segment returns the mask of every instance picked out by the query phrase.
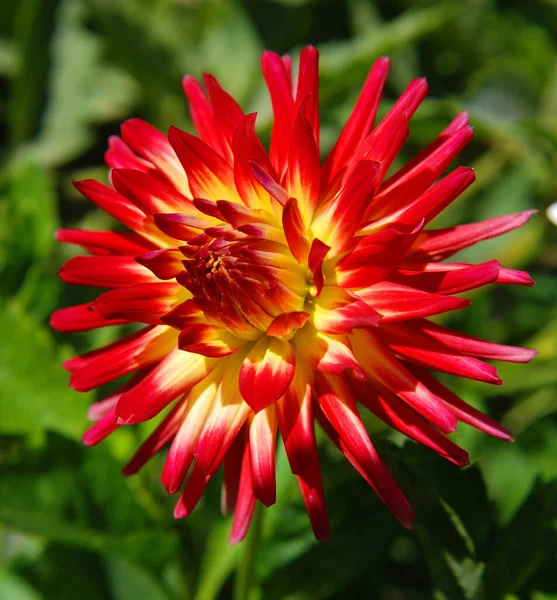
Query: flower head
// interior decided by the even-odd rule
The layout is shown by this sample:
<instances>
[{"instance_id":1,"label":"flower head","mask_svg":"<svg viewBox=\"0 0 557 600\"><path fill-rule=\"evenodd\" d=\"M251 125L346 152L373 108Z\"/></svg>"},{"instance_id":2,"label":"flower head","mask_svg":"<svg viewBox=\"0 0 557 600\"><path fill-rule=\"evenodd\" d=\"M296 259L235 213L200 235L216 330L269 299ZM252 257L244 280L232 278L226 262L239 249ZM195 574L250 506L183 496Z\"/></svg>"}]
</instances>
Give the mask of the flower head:
<instances>
[{"instance_id":1,"label":"flower head","mask_svg":"<svg viewBox=\"0 0 557 600\"><path fill-rule=\"evenodd\" d=\"M461 167L444 176L446 169L473 136L465 113L458 116L430 145L390 177L387 173L407 137L409 120L427 93L426 80L414 80L377 126L375 117L390 63L383 57L374 64L349 119L324 162L319 164L318 52L312 46L301 51L298 81L293 83L290 58L265 51L261 64L275 114L268 154L255 134L255 114L246 114L211 75L204 75L205 90L189 75L182 81L198 137L172 127L166 136L138 118L123 123L120 136L110 138L105 160L110 168L110 186L90 180L75 183L78 190L130 230L126 233L62 229L57 235L61 241L80 245L93 255L71 258L59 272L65 282L108 288L94 302L58 310L51 323L59 331L84 331L117 324L142 323L144 327L105 347L65 361L72 387L84 392L126 375L132 375L116 392L91 407L89 415L95 423L84 435L85 444L95 444L122 426L147 421L169 407L167 414L123 471L132 475L154 454L170 443L161 481L170 494L181 491L174 516L190 515L217 469L223 465L223 511L234 514L231 542L244 538L257 500L268 506L275 502L275 447L279 436L298 481L316 537L326 540L329 530L315 438L315 420L404 526L410 526L414 513L376 452L359 415L361 405L394 428L460 466L468 464L468 454L447 437L460 420L501 439L512 439L508 431L458 398L429 373L429 369L494 384L501 383L494 367L483 359L527 362L535 352L492 343L455 332L427 319L433 315L465 308L471 302L455 295L488 284L532 284L528 274L503 268L496 260L477 265L446 261L461 249L525 224L531 211L445 229L429 229L430 222L475 180L473 170Z\"/></svg>"}]
</instances>

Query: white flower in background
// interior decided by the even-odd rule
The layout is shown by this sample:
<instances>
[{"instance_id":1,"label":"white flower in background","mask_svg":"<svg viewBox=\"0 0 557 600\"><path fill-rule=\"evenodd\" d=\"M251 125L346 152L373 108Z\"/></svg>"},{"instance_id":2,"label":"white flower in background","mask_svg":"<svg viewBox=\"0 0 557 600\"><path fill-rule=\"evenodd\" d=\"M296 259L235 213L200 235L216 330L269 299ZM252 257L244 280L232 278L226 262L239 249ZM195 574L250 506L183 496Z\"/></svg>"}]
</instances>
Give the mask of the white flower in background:
<instances>
[{"instance_id":1,"label":"white flower in background","mask_svg":"<svg viewBox=\"0 0 557 600\"><path fill-rule=\"evenodd\" d=\"M555 202L547 208L546 215L549 220L555 225L557 225L557 202Z\"/></svg>"}]
</instances>

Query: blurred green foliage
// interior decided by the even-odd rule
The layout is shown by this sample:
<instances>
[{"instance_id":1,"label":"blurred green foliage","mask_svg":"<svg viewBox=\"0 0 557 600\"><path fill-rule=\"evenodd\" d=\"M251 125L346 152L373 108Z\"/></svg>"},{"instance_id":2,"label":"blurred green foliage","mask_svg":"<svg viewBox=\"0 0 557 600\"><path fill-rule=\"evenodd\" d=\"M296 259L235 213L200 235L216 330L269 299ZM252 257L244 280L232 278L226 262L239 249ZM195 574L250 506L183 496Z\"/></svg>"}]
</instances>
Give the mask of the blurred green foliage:
<instances>
[{"instance_id":1,"label":"blurred green foliage","mask_svg":"<svg viewBox=\"0 0 557 600\"><path fill-rule=\"evenodd\" d=\"M3 155L0 176L0 314L0 597L9 600L72 599L152 600L229 598L234 591L233 573L245 550L227 545L229 522L219 515L218 486L212 486L193 516L185 522L172 521L172 504L158 481L162 461L158 456L138 476L123 480L119 470L148 428L124 429L95 449L83 449L79 439L86 425L86 407L94 397L69 390L61 359L114 339L119 329L72 336L55 335L46 325L53 309L89 299L91 291L61 285L55 271L73 250L56 245L51 234L58 225L108 227L115 225L72 191L71 178L107 177L102 163L106 139L127 116L142 116L165 131L171 123L191 129L179 82L183 73L213 72L246 109L258 111L260 134L267 139L271 114L257 63L264 47L293 53L310 41L321 48L323 152L332 145L373 59L388 52L393 63L382 112L413 77L426 75L432 92L412 122L411 136L399 164L432 139L458 111L469 110L477 136L462 158L477 170L477 184L443 215L442 224L471 221L534 207L541 212L522 230L468 250L466 260L496 258L510 267L528 269L537 282L536 288L493 288L473 294L474 306L449 320L456 328L500 342L525 344L541 350L533 365L506 365L500 369L505 385L494 388L464 381L450 381L452 389L514 430L517 442L508 445L463 426L454 438L470 449L474 465L462 472L413 443L406 443L368 418L373 438L418 513L414 532L405 532L330 445L321 445L333 536L328 544L315 543L284 454L278 453L278 504L267 512L249 595L251 599L377 598L383 600L557 598L557 232L542 216L547 205L557 199L557 3L553 0L391 0L8 0L0 2L0 91Z\"/></svg>"}]
</instances>

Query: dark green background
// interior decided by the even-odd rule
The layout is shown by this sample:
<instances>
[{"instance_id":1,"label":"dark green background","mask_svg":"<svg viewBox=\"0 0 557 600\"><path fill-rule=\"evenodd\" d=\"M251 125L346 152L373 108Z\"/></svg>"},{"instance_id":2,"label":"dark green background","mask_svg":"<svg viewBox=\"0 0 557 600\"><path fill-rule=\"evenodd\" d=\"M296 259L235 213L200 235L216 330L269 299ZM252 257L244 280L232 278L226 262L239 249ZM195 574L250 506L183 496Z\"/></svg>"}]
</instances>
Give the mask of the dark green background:
<instances>
[{"instance_id":1,"label":"dark green background","mask_svg":"<svg viewBox=\"0 0 557 600\"><path fill-rule=\"evenodd\" d=\"M493 440L463 425L454 437L470 451L474 465L462 472L431 453L382 429L372 417L366 417L372 437L417 511L415 531L405 532L337 452L325 442L320 445L333 535L329 544L316 544L283 453L279 454L277 506L267 511L249 598L301 600L319 598L437 599L557 598L557 388L557 230L545 219L544 209L557 198L557 4L556 0L366 1L253 0L243 3L220 0L1 0L0 5L0 121L3 154L0 181L0 598L9 600L66 599L160 600L229 598L233 593L235 566L244 563L244 548L227 546L229 522L220 517L217 481L189 521L172 521L173 498L167 498L158 479L163 457L156 457L139 476L124 480L119 470L152 425L123 429L98 447L86 450L79 442L93 395L70 391L60 360L112 340L118 329L68 336L52 333L46 324L52 310L91 298L91 291L62 285L56 274L60 264L78 250L56 244L52 232L61 225L107 229L115 224L72 190L71 179L93 176L106 181L103 153L108 135L117 133L119 120L140 115L165 131L170 124L191 128L179 80L184 73L213 72L247 110L259 110L259 133L267 140L271 114L258 66L263 48L295 53L309 41L321 49L323 152L333 143L374 58L389 53L393 62L382 114L413 77L427 75L431 93L414 118L402 161L434 137L458 111L468 110L477 135L460 160L476 169L477 183L442 216L441 225L461 223L534 207L541 211L521 230L468 250L466 261L500 260L505 266L527 269L538 283L534 288L490 287L472 294L474 306L444 321L461 330L501 342L538 347L540 355L531 365L502 365L503 387L450 380L452 389L511 428L517 436L514 444Z\"/></svg>"}]
</instances>

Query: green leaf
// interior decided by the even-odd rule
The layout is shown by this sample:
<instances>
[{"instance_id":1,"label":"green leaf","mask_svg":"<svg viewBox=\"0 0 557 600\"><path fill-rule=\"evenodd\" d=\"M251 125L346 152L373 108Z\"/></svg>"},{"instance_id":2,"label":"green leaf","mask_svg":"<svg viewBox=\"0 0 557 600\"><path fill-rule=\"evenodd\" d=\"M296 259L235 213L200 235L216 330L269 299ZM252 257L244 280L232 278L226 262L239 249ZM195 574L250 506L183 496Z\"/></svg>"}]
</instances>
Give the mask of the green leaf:
<instances>
[{"instance_id":1,"label":"green leaf","mask_svg":"<svg viewBox=\"0 0 557 600\"><path fill-rule=\"evenodd\" d=\"M43 165L61 165L77 156L93 143L92 124L112 120L127 114L136 92L135 84L131 78L117 69L102 63L102 40L85 27L86 10L87 4L81 0L65 0L58 6L55 31L52 41L52 64L49 81L49 99L43 118L40 134L30 145L22 148L21 153L27 157L32 156Z\"/></svg>"},{"instance_id":2,"label":"green leaf","mask_svg":"<svg viewBox=\"0 0 557 600\"><path fill-rule=\"evenodd\" d=\"M557 515L557 480L544 484L538 483L513 519L495 540L491 558L487 564L485 576L485 598L499 597L508 592L519 593L546 561L552 562L557 551L557 532L555 526Z\"/></svg>"},{"instance_id":3,"label":"green leaf","mask_svg":"<svg viewBox=\"0 0 557 600\"><path fill-rule=\"evenodd\" d=\"M110 589L114 600L129 600L133 598L141 598L141 600L167 600L170 598L154 577L149 572L135 564L123 558L106 558L105 563L107 570Z\"/></svg>"},{"instance_id":4,"label":"green leaf","mask_svg":"<svg viewBox=\"0 0 557 600\"><path fill-rule=\"evenodd\" d=\"M11 600L41 600L42 596L32 588L32 586L23 579L13 574L3 570L0 570L0 598L3 598Z\"/></svg>"},{"instance_id":5,"label":"green leaf","mask_svg":"<svg viewBox=\"0 0 557 600\"><path fill-rule=\"evenodd\" d=\"M86 425L86 410L91 398L91 394L81 394L69 389L67 382L67 374L60 365L64 357L58 348L49 330L37 323L29 317L17 301L0 301L0 320L4 323L2 344L0 344L0 433L19 434L46 431L55 431L72 438L80 439Z\"/></svg>"}]
</instances>

